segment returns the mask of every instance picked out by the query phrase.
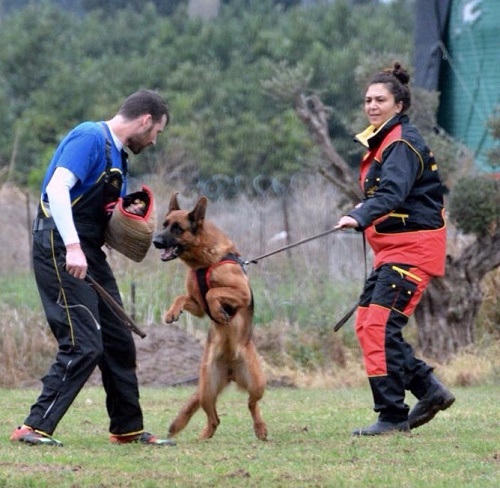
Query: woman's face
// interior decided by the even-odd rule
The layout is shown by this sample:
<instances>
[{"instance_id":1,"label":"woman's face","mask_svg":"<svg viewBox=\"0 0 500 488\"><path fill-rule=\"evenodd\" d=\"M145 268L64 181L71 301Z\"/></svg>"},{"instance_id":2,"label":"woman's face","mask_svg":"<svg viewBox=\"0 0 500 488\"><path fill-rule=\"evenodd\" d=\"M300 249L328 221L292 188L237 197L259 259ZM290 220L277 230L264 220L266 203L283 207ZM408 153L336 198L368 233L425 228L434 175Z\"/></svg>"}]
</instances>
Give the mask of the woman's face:
<instances>
[{"instance_id":1,"label":"woman's face","mask_svg":"<svg viewBox=\"0 0 500 488\"><path fill-rule=\"evenodd\" d=\"M401 112L403 104L401 101L396 103L394 95L392 94L384 83L374 83L367 88L364 105L365 113L371 125L378 129L382 125L396 114Z\"/></svg>"}]
</instances>

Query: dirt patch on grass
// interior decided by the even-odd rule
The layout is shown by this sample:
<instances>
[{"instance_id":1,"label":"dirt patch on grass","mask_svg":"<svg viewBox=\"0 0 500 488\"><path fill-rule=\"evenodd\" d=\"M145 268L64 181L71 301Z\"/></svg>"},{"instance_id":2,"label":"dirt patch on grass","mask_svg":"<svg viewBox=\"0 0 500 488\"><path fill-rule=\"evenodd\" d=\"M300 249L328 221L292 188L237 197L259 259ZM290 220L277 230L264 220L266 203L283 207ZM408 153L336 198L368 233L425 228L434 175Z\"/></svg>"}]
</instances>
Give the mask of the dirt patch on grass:
<instances>
[{"instance_id":1,"label":"dirt patch on grass","mask_svg":"<svg viewBox=\"0 0 500 488\"><path fill-rule=\"evenodd\" d=\"M141 384L159 386L184 384L196 381L198 377L198 371L202 353L203 345L194 337L175 325L158 325L148 327L145 331L148 335L143 339L139 338L136 342L138 353L138 369L137 373Z\"/></svg>"}]
</instances>

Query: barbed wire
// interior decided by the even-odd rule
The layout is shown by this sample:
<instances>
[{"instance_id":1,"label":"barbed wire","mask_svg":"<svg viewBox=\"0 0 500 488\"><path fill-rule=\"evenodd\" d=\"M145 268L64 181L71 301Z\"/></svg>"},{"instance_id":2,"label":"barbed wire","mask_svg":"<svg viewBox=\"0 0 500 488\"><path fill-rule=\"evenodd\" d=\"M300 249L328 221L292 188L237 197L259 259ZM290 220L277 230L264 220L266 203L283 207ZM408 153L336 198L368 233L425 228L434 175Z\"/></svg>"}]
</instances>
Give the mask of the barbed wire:
<instances>
[{"instance_id":1,"label":"barbed wire","mask_svg":"<svg viewBox=\"0 0 500 488\"><path fill-rule=\"evenodd\" d=\"M241 195L245 195L251 198L282 197L293 194L299 187L307 185L310 179L318 176L310 172L303 172L288 176L273 177L261 174L253 177L242 175L231 176L223 174L216 174L210 177L203 179L198 179L191 183L186 184L186 191L195 191L208 197L210 200L215 201L222 199L231 199Z\"/></svg>"}]
</instances>

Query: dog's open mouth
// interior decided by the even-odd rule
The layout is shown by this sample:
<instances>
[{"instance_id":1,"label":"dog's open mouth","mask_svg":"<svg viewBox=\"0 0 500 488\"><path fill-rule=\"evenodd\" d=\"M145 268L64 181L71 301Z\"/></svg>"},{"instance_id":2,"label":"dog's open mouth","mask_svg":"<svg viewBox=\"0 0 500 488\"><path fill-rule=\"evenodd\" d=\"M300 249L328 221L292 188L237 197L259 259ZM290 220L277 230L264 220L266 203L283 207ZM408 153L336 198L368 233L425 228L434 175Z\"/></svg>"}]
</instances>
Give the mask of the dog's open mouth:
<instances>
[{"instance_id":1,"label":"dog's open mouth","mask_svg":"<svg viewBox=\"0 0 500 488\"><path fill-rule=\"evenodd\" d=\"M179 257L184 251L184 247L182 243L178 241L169 234L159 233L154 236L154 237L152 242L155 248L161 251L160 258L164 262L173 260Z\"/></svg>"},{"instance_id":2,"label":"dog's open mouth","mask_svg":"<svg viewBox=\"0 0 500 488\"><path fill-rule=\"evenodd\" d=\"M161 260L164 261L169 261L177 258L179 254L179 246L173 246L175 247L171 247L162 249L162 251L160 255Z\"/></svg>"}]
</instances>

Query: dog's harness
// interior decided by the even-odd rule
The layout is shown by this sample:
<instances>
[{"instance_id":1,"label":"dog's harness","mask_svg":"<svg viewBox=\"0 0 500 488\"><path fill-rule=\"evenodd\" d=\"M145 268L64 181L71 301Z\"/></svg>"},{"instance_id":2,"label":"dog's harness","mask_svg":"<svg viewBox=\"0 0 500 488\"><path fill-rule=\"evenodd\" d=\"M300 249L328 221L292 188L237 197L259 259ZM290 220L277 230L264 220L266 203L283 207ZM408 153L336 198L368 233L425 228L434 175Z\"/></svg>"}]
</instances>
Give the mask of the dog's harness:
<instances>
[{"instance_id":1,"label":"dog's harness","mask_svg":"<svg viewBox=\"0 0 500 488\"><path fill-rule=\"evenodd\" d=\"M200 295L203 301L203 307L206 314L214 321L215 321L210 312L206 299L206 295L210 288L211 274L215 268L223 264L239 264L246 275L246 272L243 259L239 256L233 253L228 253L218 262L206 268L200 268L193 271L199 289ZM223 308L230 318L234 317L236 310L232 307L227 305Z\"/></svg>"}]
</instances>

